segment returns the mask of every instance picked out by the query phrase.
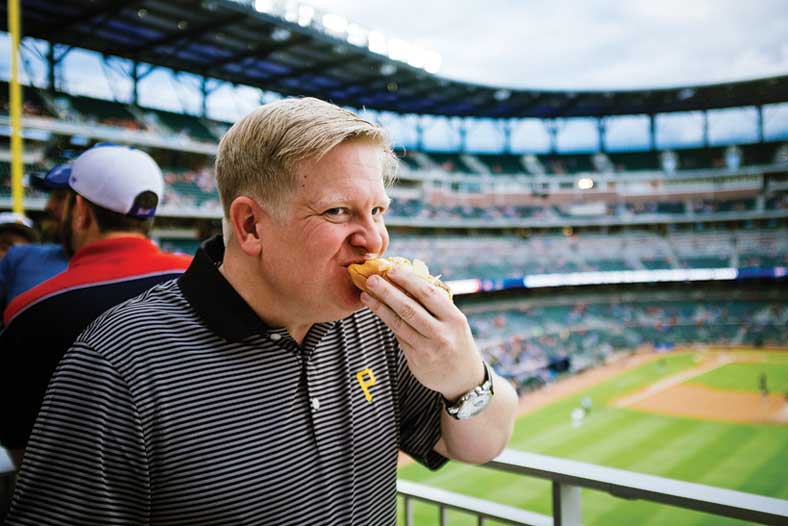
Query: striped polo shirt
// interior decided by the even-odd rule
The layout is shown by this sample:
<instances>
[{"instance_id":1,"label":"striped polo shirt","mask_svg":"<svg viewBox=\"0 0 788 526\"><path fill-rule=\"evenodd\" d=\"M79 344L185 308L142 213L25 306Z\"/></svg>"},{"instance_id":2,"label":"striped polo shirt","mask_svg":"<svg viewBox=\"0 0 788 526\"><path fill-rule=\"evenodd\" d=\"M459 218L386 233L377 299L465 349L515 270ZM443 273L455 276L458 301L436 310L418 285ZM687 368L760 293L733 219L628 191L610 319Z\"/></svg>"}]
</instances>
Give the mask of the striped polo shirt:
<instances>
[{"instance_id":1,"label":"striped polo shirt","mask_svg":"<svg viewBox=\"0 0 788 526\"><path fill-rule=\"evenodd\" d=\"M394 525L396 521L396 462L399 448L434 470L447 460L432 450L440 436L441 396L421 385L412 375L392 333L366 308L338 322L315 324L299 346L283 328L266 326L217 270L224 248L219 237L204 244L181 279L162 284L100 316L79 338L56 370L29 442L7 524L64 525L102 524L187 525Z\"/></svg>"}]
</instances>

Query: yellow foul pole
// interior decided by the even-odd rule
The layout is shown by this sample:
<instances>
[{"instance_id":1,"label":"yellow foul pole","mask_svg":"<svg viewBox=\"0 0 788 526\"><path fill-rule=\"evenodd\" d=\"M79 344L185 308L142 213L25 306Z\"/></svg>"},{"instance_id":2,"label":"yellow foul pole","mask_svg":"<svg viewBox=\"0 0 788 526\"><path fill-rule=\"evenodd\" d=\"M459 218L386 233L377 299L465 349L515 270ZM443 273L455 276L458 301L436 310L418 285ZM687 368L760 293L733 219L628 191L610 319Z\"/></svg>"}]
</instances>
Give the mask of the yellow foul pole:
<instances>
[{"instance_id":1,"label":"yellow foul pole","mask_svg":"<svg viewBox=\"0 0 788 526\"><path fill-rule=\"evenodd\" d=\"M23 194L23 146L21 134L22 128L22 94L18 76L19 66L18 62L20 41L20 9L19 0L8 0L8 26L11 39L11 72L10 95L11 139L11 151L12 157L11 162L12 208L15 213L24 213Z\"/></svg>"}]
</instances>

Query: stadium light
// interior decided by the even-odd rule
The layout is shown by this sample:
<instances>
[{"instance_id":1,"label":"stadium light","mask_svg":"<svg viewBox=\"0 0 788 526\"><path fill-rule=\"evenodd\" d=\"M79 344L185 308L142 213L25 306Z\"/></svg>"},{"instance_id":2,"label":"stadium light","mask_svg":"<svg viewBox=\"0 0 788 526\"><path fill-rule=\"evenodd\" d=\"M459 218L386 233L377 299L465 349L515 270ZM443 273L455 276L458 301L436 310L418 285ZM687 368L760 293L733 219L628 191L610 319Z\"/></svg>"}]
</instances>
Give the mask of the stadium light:
<instances>
[{"instance_id":1,"label":"stadium light","mask_svg":"<svg viewBox=\"0 0 788 526\"><path fill-rule=\"evenodd\" d=\"M363 47L367 47L368 44L369 30L357 24L350 23L347 28L347 35L346 39L350 44Z\"/></svg>"},{"instance_id":2,"label":"stadium light","mask_svg":"<svg viewBox=\"0 0 788 526\"><path fill-rule=\"evenodd\" d=\"M304 27L308 27L312 22L315 14L315 10L313 7L306 5L300 5L298 8L298 15L297 22L300 26Z\"/></svg>"},{"instance_id":3,"label":"stadium light","mask_svg":"<svg viewBox=\"0 0 788 526\"><path fill-rule=\"evenodd\" d=\"M274 5L272 0L256 0L254 4L254 8L257 12L264 13L268 13L270 14L274 12Z\"/></svg>"},{"instance_id":4,"label":"stadium light","mask_svg":"<svg viewBox=\"0 0 788 526\"><path fill-rule=\"evenodd\" d=\"M371 52L383 55L387 55L387 45L385 37L383 34L377 31L370 31L368 35L368 48Z\"/></svg>"},{"instance_id":5,"label":"stadium light","mask_svg":"<svg viewBox=\"0 0 788 526\"><path fill-rule=\"evenodd\" d=\"M384 63L380 68L380 73L385 76L390 76L396 73L397 72L397 68L394 64L388 63Z\"/></svg>"},{"instance_id":6,"label":"stadium light","mask_svg":"<svg viewBox=\"0 0 788 526\"><path fill-rule=\"evenodd\" d=\"M276 42L282 42L287 40L291 37L291 33L289 30L282 28L277 28L272 31L271 35L271 39Z\"/></svg>"},{"instance_id":7,"label":"stadium light","mask_svg":"<svg viewBox=\"0 0 788 526\"><path fill-rule=\"evenodd\" d=\"M352 23L340 15L325 12L294 0L232 0L253 7L255 11L276 16L304 27L310 27L335 37L343 38L351 45L368 48L371 52L388 57L434 74L438 72L442 63L441 55L433 51L421 48L404 40L393 38L389 39L380 32L370 30L358 24Z\"/></svg>"},{"instance_id":8,"label":"stadium light","mask_svg":"<svg viewBox=\"0 0 788 526\"><path fill-rule=\"evenodd\" d=\"M388 40L388 55L392 60L396 60L406 62L411 54L411 45L407 42L400 39L393 38Z\"/></svg>"},{"instance_id":9,"label":"stadium light","mask_svg":"<svg viewBox=\"0 0 788 526\"><path fill-rule=\"evenodd\" d=\"M425 65L424 69L430 73L436 74L440 69L442 63L442 59L441 55L436 52L432 51L428 51L426 55Z\"/></svg>"},{"instance_id":10,"label":"stadium light","mask_svg":"<svg viewBox=\"0 0 788 526\"><path fill-rule=\"evenodd\" d=\"M410 66L418 68L423 69L426 63L427 55L427 51L423 49L414 46L411 49L410 57L409 55L407 62Z\"/></svg>"},{"instance_id":11,"label":"stadium light","mask_svg":"<svg viewBox=\"0 0 788 526\"><path fill-rule=\"evenodd\" d=\"M299 14L299 7L297 3L293 2L287 2L285 6L284 15L284 19L290 22L297 23Z\"/></svg>"},{"instance_id":12,"label":"stadium light","mask_svg":"<svg viewBox=\"0 0 788 526\"><path fill-rule=\"evenodd\" d=\"M588 190L593 188L595 184L593 180L589 177L581 177L576 181L576 185L578 189L583 190Z\"/></svg>"},{"instance_id":13,"label":"stadium light","mask_svg":"<svg viewBox=\"0 0 788 526\"><path fill-rule=\"evenodd\" d=\"M323 27L330 33L337 35L345 35L348 29L348 20L338 15L329 13L324 15L322 19Z\"/></svg>"}]
</instances>

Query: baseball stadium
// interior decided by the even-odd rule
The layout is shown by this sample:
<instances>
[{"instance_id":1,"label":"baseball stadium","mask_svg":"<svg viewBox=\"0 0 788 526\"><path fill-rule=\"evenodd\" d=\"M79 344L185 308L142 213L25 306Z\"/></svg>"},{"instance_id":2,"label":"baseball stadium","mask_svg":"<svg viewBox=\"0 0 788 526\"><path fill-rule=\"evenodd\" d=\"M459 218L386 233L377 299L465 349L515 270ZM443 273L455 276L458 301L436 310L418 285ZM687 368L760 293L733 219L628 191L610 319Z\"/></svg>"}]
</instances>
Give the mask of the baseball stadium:
<instances>
[{"instance_id":1,"label":"baseball stadium","mask_svg":"<svg viewBox=\"0 0 788 526\"><path fill-rule=\"evenodd\" d=\"M221 229L222 210L212 169L218 142L233 122L210 110L216 98L231 100L239 91L254 92L258 105L290 96L309 96L331 101L392 129L400 167L385 220L392 239L387 254L423 260L452 290L486 361L516 388L521 399L514 434L504 453L485 466L452 462L434 473L401 454L398 472L399 525L651 525L788 524L788 75L724 83L623 90L532 90L469 83L442 77L428 56L415 60L386 50L385 42L356 25L298 2L241 0L165 1L71 0L12 0L3 4L8 77L0 81L0 210L23 213L46 228L45 195L30 178L102 141L125 144L147 151L163 169L166 187L152 236L164 250L193 254L201 241ZM157 75L193 98L187 112L148 104L143 83ZM71 89L81 60L94 60L113 97ZM667 144L662 129L676 116L690 116L698 124L698 140L689 144ZM747 114L753 134L721 140L713 127L730 110ZM575 121L594 129L594 145L580 150L563 148L563 135ZM635 123L645 139L640 147L615 146L623 122ZM480 126L501 138L497 151L472 146ZM436 128L449 135L452 148L432 148L427 138ZM540 147L528 146L530 133L544 138ZM5 477L2 499L10 500L10 477Z\"/></svg>"}]
</instances>

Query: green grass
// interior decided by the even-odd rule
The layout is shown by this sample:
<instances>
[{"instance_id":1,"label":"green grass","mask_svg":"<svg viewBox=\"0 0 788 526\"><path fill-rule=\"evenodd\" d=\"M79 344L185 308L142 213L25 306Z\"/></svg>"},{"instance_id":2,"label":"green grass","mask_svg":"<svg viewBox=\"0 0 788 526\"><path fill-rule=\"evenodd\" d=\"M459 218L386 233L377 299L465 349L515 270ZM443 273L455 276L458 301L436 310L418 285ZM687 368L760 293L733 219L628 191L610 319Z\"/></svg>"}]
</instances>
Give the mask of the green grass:
<instances>
[{"instance_id":1,"label":"green grass","mask_svg":"<svg viewBox=\"0 0 788 526\"><path fill-rule=\"evenodd\" d=\"M700 384L717 389L752 392L759 392L759 378L761 374L766 374L768 390L773 393L785 394L788 390L788 363L774 363L770 361L761 363L736 363L728 364L692 379L691 383Z\"/></svg>"},{"instance_id":2,"label":"green grass","mask_svg":"<svg viewBox=\"0 0 788 526\"><path fill-rule=\"evenodd\" d=\"M608 401L643 388L661 378L697 365L695 354L674 354L620 375L583 392L565 398L518 419L509 448L567 458L613 467L781 498L788 499L788 480L784 468L788 463L788 426L725 423L655 415L609 406ZM459 463L451 463L437 472L431 472L415 463L401 468L398 475L402 478L546 514L551 514L551 498L549 482L543 480L517 476ZM653 503L623 500L597 491L583 490L583 524L588 525L696 525L745 524L740 521ZM572 428L570 413L586 395L593 399L593 410L580 428ZM425 525L438 524L438 512L434 506L419 503L415 507L416 524ZM461 513L449 513L449 525L476 525L475 519Z\"/></svg>"}]
</instances>

